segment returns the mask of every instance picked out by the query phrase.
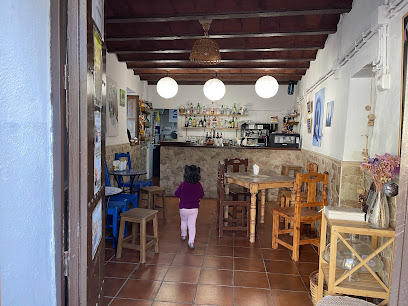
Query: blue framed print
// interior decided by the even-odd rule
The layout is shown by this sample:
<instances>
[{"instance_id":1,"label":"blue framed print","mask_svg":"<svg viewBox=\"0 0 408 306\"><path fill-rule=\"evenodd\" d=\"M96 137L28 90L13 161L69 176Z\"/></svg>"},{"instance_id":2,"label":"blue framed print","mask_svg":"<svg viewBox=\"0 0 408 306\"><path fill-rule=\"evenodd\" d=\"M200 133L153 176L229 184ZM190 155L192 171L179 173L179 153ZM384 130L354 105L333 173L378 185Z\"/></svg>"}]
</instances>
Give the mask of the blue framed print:
<instances>
[{"instance_id":1,"label":"blue framed print","mask_svg":"<svg viewBox=\"0 0 408 306\"><path fill-rule=\"evenodd\" d=\"M313 146L321 146L322 133L323 125L323 114L325 98L325 88L320 89L315 95L315 108L314 113L313 134Z\"/></svg>"}]
</instances>

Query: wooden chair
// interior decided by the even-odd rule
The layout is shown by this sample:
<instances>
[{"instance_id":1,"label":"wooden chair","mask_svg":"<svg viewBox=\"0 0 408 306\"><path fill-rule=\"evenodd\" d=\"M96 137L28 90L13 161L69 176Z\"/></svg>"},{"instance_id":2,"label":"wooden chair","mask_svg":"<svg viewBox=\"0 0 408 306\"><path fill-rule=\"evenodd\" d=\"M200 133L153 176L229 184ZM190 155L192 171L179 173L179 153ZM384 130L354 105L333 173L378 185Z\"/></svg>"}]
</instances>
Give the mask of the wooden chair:
<instances>
[{"instance_id":1,"label":"wooden chair","mask_svg":"<svg viewBox=\"0 0 408 306\"><path fill-rule=\"evenodd\" d=\"M163 211L164 219L166 219L166 202L165 189L161 187L155 186L147 186L145 187L140 187L139 192L139 202L138 207L141 207L142 201L146 201L148 209L163 208ZM162 198L162 206L160 206L156 205L155 197L157 196L161 196Z\"/></svg>"},{"instance_id":2,"label":"wooden chair","mask_svg":"<svg viewBox=\"0 0 408 306\"><path fill-rule=\"evenodd\" d=\"M246 231L248 237L249 237L250 225L250 201L241 201L227 200L228 195L225 194L224 181L225 165L223 162L219 162L218 167L217 192L217 213L218 211L217 221L219 232L219 237L223 237L223 233L225 230L234 231ZM233 213L228 210L232 207ZM242 208L239 213L238 208ZM241 214L239 219L238 214Z\"/></svg>"},{"instance_id":3,"label":"wooden chair","mask_svg":"<svg viewBox=\"0 0 408 306\"><path fill-rule=\"evenodd\" d=\"M327 206L327 194L328 174L326 173L320 174L316 172L312 172L303 175L298 173L296 176L296 201L294 207L281 207L273 209L272 249L276 249L279 243L292 251L292 258L295 262L299 260L299 245L312 244L318 247L320 242L320 238L305 238L300 236L301 224L306 223L314 222L321 219L322 213L315 210L317 206ZM293 228L280 230L279 227L279 218L282 217L290 220L294 224ZM293 233L293 240L292 245L279 238L279 234L286 234L289 233ZM301 202L301 189L303 184L307 184L307 198L305 202ZM318 182L323 184L321 200L317 202L316 197Z\"/></svg>"},{"instance_id":4,"label":"wooden chair","mask_svg":"<svg viewBox=\"0 0 408 306\"><path fill-rule=\"evenodd\" d=\"M225 172L229 172L232 171L232 173L241 172L247 172L248 170L248 163L249 163L247 158L245 159L233 158L231 159L226 159L224 160L225 168ZM231 186L229 193L233 198L234 201L238 201L239 197L243 197L244 200L247 200L247 197L250 197L251 195L247 189L243 187L234 185L236 186Z\"/></svg>"},{"instance_id":5,"label":"wooden chair","mask_svg":"<svg viewBox=\"0 0 408 306\"><path fill-rule=\"evenodd\" d=\"M155 246L155 253L159 253L158 230L158 219L157 215L158 211L156 210L143 209L139 208L135 208L127 211L121 214L120 227L116 258L121 258L122 252L122 248L128 248L138 250L140 251L140 262L145 264L146 260L146 250L153 245ZM124 239L125 222L132 223L132 233ZM153 220L153 236L148 236L146 233L146 223ZM137 224L140 224L140 244L136 244L138 233ZM131 240L131 243L127 242Z\"/></svg>"}]
</instances>

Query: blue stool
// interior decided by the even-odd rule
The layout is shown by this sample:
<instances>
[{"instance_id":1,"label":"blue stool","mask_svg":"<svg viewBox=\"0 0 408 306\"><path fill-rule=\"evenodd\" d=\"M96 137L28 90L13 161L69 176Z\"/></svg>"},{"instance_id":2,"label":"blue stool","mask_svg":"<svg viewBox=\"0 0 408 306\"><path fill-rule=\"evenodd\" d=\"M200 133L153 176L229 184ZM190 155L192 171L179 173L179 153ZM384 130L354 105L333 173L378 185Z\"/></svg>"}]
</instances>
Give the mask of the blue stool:
<instances>
[{"instance_id":1,"label":"blue stool","mask_svg":"<svg viewBox=\"0 0 408 306\"><path fill-rule=\"evenodd\" d=\"M109 200L109 201L108 205L106 214L107 212L106 228L111 228L112 230L112 237L106 237L106 239L111 240L112 240L112 244L113 248L116 248L116 246L118 239L118 225L120 218L120 213L124 212L127 205L127 201L120 201L120 202L112 200Z\"/></svg>"}]
</instances>

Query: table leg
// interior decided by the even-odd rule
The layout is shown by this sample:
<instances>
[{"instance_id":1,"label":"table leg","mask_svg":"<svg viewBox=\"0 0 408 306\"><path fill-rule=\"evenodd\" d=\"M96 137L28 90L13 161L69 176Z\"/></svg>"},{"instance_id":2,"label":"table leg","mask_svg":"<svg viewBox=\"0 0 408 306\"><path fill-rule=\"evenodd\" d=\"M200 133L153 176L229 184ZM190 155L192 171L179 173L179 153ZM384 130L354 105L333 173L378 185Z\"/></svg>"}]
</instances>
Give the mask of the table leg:
<instances>
[{"instance_id":1,"label":"table leg","mask_svg":"<svg viewBox=\"0 0 408 306\"><path fill-rule=\"evenodd\" d=\"M265 207L265 200L266 190L264 189L265 190L261 190L261 210L260 223L264 223Z\"/></svg>"},{"instance_id":2,"label":"table leg","mask_svg":"<svg viewBox=\"0 0 408 306\"><path fill-rule=\"evenodd\" d=\"M129 191L131 195L133 192L133 185L135 177L136 176L132 175L130 177L130 191Z\"/></svg>"},{"instance_id":3,"label":"table leg","mask_svg":"<svg viewBox=\"0 0 408 306\"><path fill-rule=\"evenodd\" d=\"M258 185L256 184L251 184L250 187L251 196L250 215L251 220L250 221L250 242L253 243L255 242L255 236L256 216L256 196L258 192Z\"/></svg>"},{"instance_id":4,"label":"table leg","mask_svg":"<svg viewBox=\"0 0 408 306\"><path fill-rule=\"evenodd\" d=\"M228 219L228 206L224 206L224 219ZM226 181L225 188L225 195L229 195L229 185L228 181ZM224 225L227 226L228 226L228 222L224 222Z\"/></svg>"}]
</instances>

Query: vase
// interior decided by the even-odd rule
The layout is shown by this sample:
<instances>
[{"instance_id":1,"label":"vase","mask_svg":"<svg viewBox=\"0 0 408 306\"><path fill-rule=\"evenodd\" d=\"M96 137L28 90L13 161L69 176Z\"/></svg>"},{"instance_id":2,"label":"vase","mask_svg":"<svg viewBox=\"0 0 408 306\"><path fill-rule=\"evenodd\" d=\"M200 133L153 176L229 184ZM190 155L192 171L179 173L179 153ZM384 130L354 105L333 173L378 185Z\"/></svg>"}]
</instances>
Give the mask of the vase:
<instances>
[{"instance_id":1,"label":"vase","mask_svg":"<svg viewBox=\"0 0 408 306\"><path fill-rule=\"evenodd\" d=\"M389 226L390 217L389 216L389 210L388 201L386 195L382 192L376 191L374 195L371 199L373 199L368 204L367 219L370 226L374 228L381 229L387 229Z\"/></svg>"}]
</instances>

